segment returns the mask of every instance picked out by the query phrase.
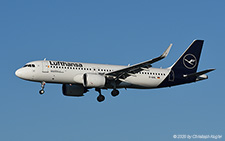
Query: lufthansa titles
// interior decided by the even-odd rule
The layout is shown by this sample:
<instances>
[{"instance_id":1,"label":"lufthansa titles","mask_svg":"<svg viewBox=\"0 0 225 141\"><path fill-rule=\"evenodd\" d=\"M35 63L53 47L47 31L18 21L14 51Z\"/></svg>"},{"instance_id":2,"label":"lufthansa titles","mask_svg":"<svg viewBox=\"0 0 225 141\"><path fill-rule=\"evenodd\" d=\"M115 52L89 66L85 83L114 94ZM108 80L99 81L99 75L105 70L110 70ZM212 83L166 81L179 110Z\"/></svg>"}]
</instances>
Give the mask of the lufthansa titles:
<instances>
[{"instance_id":1,"label":"lufthansa titles","mask_svg":"<svg viewBox=\"0 0 225 141\"><path fill-rule=\"evenodd\" d=\"M72 67L82 67L84 66L80 63L67 62L61 61L49 61L50 65L58 66L62 66L65 67L63 66Z\"/></svg>"}]
</instances>

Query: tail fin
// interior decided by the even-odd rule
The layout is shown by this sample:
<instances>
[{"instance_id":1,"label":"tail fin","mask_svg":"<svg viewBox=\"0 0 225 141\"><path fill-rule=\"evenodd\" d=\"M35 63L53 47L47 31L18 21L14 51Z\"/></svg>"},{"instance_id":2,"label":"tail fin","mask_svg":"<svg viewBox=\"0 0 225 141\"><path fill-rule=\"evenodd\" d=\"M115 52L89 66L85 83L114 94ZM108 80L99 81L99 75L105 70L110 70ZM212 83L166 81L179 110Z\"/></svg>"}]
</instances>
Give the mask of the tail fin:
<instances>
[{"instance_id":1,"label":"tail fin","mask_svg":"<svg viewBox=\"0 0 225 141\"><path fill-rule=\"evenodd\" d=\"M197 70L198 65L200 57L203 44L204 41L202 40L194 40L192 43L180 57L174 64L170 67L173 71L182 75L184 74L188 74L195 73Z\"/></svg>"}]
</instances>

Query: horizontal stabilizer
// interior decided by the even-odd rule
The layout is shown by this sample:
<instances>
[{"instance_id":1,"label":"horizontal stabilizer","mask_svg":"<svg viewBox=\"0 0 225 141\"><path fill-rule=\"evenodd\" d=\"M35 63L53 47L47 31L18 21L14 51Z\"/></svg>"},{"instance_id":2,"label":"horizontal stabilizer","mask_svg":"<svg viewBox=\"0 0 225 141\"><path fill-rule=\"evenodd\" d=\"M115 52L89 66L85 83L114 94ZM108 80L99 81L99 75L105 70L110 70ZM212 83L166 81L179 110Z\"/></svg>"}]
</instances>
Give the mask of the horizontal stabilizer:
<instances>
[{"instance_id":1,"label":"horizontal stabilizer","mask_svg":"<svg viewBox=\"0 0 225 141\"><path fill-rule=\"evenodd\" d=\"M187 78L188 77L198 77L199 76L207 73L215 70L216 69L207 69L209 70L205 70L200 72L190 74L182 75Z\"/></svg>"}]
</instances>

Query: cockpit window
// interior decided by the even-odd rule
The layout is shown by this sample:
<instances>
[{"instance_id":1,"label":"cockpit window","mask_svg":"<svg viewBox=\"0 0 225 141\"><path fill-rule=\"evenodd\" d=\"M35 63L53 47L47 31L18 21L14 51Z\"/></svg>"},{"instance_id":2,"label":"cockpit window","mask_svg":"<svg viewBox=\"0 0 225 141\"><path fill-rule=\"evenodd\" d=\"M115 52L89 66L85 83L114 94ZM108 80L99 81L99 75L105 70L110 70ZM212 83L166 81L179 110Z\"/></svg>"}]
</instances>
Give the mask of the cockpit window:
<instances>
[{"instance_id":1,"label":"cockpit window","mask_svg":"<svg viewBox=\"0 0 225 141\"><path fill-rule=\"evenodd\" d=\"M33 64L27 64L23 67L35 67L35 65Z\"/></svg>"}]
</instances>

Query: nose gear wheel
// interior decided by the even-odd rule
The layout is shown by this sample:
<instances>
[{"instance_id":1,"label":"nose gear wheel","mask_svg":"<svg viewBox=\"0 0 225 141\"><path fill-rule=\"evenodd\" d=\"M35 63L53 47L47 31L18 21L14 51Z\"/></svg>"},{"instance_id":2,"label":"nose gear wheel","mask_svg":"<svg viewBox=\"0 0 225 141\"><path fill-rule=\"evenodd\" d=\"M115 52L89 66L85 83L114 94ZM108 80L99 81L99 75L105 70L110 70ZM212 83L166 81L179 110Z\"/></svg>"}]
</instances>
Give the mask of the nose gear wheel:
<instances>
[{"instance_id":1,"label":"nose gear wheel","mask_svg":"<svg viewBox=\"0 0 225 141\"><path fill-rule=\"evenodd\" d=\"M41 95L44 94L45 90L44 92L45 83L46 84L43 80L43 82L41 82L41 88L42 88L39 92Z\"/></svg>"}]
</instances>

